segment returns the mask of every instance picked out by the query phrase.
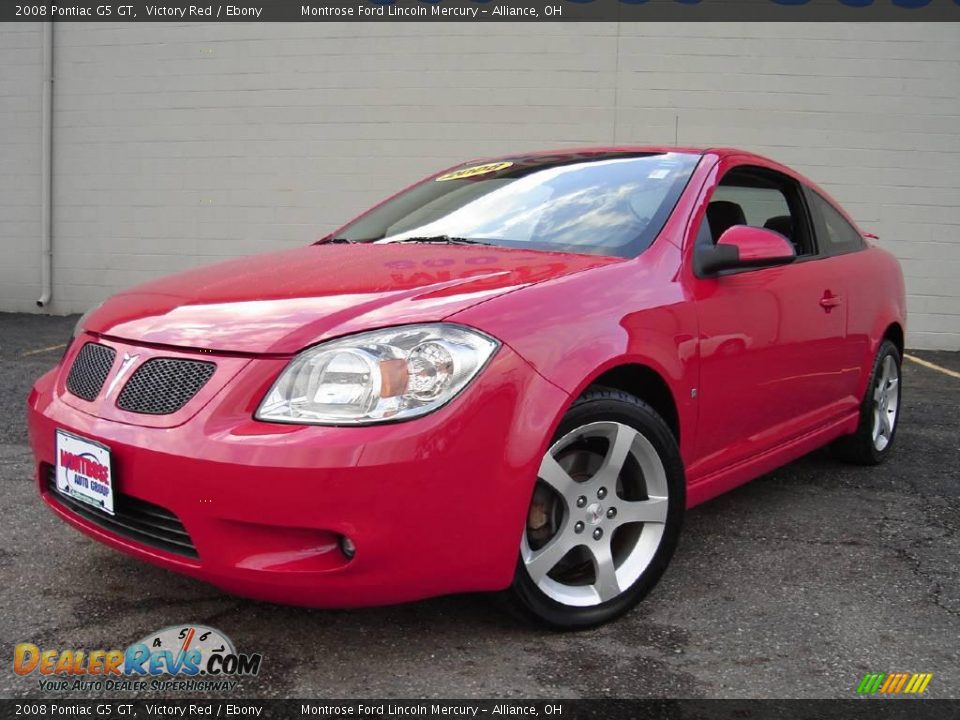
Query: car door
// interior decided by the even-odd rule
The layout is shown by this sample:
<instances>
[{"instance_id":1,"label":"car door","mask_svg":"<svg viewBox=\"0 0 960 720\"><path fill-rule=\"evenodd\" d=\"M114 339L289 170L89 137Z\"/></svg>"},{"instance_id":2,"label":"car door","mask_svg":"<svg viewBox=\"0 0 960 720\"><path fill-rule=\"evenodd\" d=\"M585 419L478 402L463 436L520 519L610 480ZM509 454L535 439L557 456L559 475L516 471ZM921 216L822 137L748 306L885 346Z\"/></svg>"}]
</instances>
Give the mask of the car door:
<instances>
[{"instance_id":1,"label":"car door","mask_svg":"<svg viewBox=\"0 0 960 720\"><path fill-rule=\"evenodd\" d=\"M813 225L800 182L770 167L738 164L733 157L720 166L713 187L707 187L696 237L698 243L714 243L726 228L740 223L780 232L793 242L798 258L790 265L730 271L714 277L691 277L699 330L700 376L698 391L699 416L695 458L689 469L691 481L737 463L804 434L841 413L842 384L841 359L844 340L844 281L818 254Z\"/></svg>"},{"instance_id":2,"label":"car door","mask_svg":"<svg viewBox=\"0 0 960 720\"><path fill-rule=\"evenodd\" d=\"M876 310L873 299L875 282L863 281L871 276L870 269L865 266L861 252L867 247L860 232L831 201L809 187L804 187L805 193L818 244L818 251L828 273L843 278L845 285L842 299L845 328L842 362L842 391L847 397L847 404L859 404L862 387L862 369L871 363L871 333L875 332Z\"/></svg>"}]
</instances>

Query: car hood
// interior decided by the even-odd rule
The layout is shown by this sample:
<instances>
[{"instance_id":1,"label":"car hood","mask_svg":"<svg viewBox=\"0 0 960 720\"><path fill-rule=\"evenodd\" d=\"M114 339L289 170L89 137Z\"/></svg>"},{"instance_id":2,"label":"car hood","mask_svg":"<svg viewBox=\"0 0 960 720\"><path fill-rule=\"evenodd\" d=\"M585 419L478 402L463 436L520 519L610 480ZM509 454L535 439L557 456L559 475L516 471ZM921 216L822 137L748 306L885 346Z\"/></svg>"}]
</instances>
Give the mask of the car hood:
<instances>
[{"instance_id":1,"label":"car hood","mask_svg":"<svg viewBox=\"0 0 960 720\"><path fill-rule=\"evenodd\" d=\"M615 258L479 246L408 244L314 245L282 252L252 256L186 271L131 288L110 298L85 321L86 331L127 341L216 351L264 354L289 354L324 339L380 327L416 322L437 321L483 301L552 278L619 261Z\"/></svg>"}]
</instances>

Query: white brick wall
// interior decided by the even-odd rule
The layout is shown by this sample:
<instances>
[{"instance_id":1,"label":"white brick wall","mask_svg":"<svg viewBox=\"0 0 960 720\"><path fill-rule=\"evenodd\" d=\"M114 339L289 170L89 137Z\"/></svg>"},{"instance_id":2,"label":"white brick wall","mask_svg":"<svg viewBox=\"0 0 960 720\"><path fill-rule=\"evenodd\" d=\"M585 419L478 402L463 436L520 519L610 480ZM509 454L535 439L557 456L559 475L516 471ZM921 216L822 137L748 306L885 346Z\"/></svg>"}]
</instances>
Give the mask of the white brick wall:
<instances>
[{"instance_id":1,"label":"white brick wall","mask_svg":"<svg viewBox=\"0 0 960 720\"><path fill-rule=\"evenodd\" d=\"M65 23L56 27L54 312L80 311L114 290L163 273L220 258L310 242L382 196L432 170L472 156L569 145L646 142L737 145L768 154L805 172L828 189L902 260L909 290L911 346L960 349L960 180L960 24L453 24L141 25ZM14 24L0 29L0 309L31 309L38 290L40 49L38 27Z\"/></svg>"},{"instance_id":2,"label":"white brick wall","mask_svg":"<svg viewBox=\"0 0 960 720\"><path fill-rule=\"evenodd\" d=\"M34 310L40 282L39 242L40 230L40 134L42 85L40 27L39 23L17 24L0 24L0 310Z\"/></svg>"}]
</instances>

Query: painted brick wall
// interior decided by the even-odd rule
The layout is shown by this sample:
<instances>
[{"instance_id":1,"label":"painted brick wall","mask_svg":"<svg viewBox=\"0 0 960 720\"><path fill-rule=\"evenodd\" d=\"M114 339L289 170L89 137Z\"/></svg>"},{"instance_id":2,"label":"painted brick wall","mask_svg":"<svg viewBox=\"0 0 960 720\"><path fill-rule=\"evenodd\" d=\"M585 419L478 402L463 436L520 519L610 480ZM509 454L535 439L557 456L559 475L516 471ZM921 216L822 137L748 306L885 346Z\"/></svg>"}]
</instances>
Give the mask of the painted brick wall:
<instances>
[{"instance_id":1,"label":"painted brick wall","mask_svg":"<svg viewBox=\"0 0 960 720\"><path fill-rule=\"evenodd\" d=\"M756 150L798 168L826 187L903 262L909 291L911 346L960 349L960 171L960 26L945 24L485 24L121 25L59 24L56 31L55 161L55 312L81 311L119 287L215 259L308 243L387 193L438 167L473 156L537 148L618 142L649 142L734 145ZM37 295L40 51L37 27L11 26L0 31L0 309L30 309Z\"/></svg>"},{"instance_id":2,"label":"painted brick wall","mask_svg":"<svg viewBox=\"0 0 960 720\"><path fill-rule=\"evenodd\" d=\"M14 24L0 24L0 310L35 310L35 300L39 297L40 271L39 249L40 239L40 138L42 86L42 60L39 23Z\"/></svg>"}]
</instances>

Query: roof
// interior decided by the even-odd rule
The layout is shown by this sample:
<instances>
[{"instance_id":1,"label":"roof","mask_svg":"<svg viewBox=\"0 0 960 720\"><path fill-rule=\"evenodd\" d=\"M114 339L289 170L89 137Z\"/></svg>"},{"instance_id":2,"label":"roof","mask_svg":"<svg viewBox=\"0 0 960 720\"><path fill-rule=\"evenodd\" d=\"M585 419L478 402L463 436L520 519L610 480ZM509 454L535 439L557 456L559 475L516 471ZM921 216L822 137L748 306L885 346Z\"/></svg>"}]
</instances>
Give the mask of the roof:
<instances>
[{"instance_id":1,"label":"roof","mask_svg":"<svg viewBox=\"0 0 960 720\"><path fill-rule=\"evenodd\" d=\"M516 157L571 156L578 155L648 153L679 153L700 155L713 154L721 157L733 155L744 155L762 157L752 152L741 149L726 147L667 145L612 145L608 146L582 146L546 149L503 154L475 159L470 162L481 162Z\"/></svg>"}]
</instances>

